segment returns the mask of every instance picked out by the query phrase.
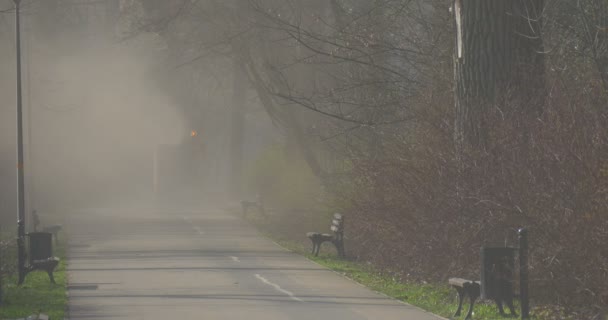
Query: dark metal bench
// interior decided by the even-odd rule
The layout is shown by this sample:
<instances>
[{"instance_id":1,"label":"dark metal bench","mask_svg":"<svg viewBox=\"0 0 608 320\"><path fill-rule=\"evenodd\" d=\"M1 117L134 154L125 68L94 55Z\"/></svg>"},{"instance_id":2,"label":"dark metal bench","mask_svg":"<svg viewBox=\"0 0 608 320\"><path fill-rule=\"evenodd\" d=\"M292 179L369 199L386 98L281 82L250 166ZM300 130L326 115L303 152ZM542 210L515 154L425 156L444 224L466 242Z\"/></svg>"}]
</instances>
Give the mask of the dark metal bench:
<instances>
[{"instance_id":1,"label":"dark metal bench","mask_svg":"<svg viewBox=\"0 0 608 320\"><path fill-rule=\"evenodd\" d=\"M62 229L62 225L60 224L53 224L55 225L51 225L43 227L41 231L44 232L49 232L53 234L53 238L56 244L57 244L58 238L58 234ZM34 231L38 231L39 227L41 224L40 216L38 215L37 210L33 210L32 212L32 216Z\"/></svg>"},{"instance_id":2,"label":"dark metal bench","mask_svg":"<svg viewBox=\"0 0 608 320\"><path fill-rule=\"evenodd\" d=\"M470 297L470 305L465 320L471 319L475 302L479 298L489 300L493 300L496 304L501 315L506 316L503 307L503 302L509 308L510 316L514 317L518 316L514 309L513 300L515 295L514 291L515 267L515 254L519 252L520 295L522 319L527 319L529 315L528 287L527 250L528 246L527 241L527 231L524 229L519 229L519 247L483 247L481 250L481 281L477 281L460 278L449 278L448 283L458 292L458 308L453 317L460 316L464 298Z\"/></svg>"},{"instance_id":3,"label":"dark metal bench","mask_svg":"<svg viewBox=\"0 0 608 320\"><path fill-rule=\"evenodd\" d=\"M265 208L263 204L260 200L254 201L243 200L241 203L242 208L243 212L243 216L245 217L247 213L250 208L256 208L259 212L260 214L265 215Z\"/></svg>"},{"instance_id":4,"label":"dark metal bench","mask_svg":"<svg viewBox=\"0 0 608 320\"><path fill-rule=\"evenodd\" d=\"M53 272L59 263L60 259L52 255L52 233L46 232L34 232L26 234L29 238L29 257L28 261L29 263L19 280L19 284L23 283L27 274L36 270L46 271L49 276L51 283L55 284L55 280L53 276Z\"/></svg>"},{"instance_id":5,"label":"dark metal bench","mask_svg":"<svg viewBox=\"0 0 608 320\"><path fill-rule=\"evenodd\" d=\"M473 311L475 301L480 297L481 289L480 282L459 278L449 278L449 284L457 290L458 296L458 308L453 317L459 317L461 314L462 304L463 306L463 301L466 297L470 297L470 302L469 309L467 315L464 319L471 319Z\"/></svg>"},{"instance_id":6,"label":"dark metal bench","mask_svg":"<svg viewBox=\"0 0 608 320\"><path fill-rule=\"evenodd\" d=\"M459 278L450 278L448 283L458 291L458 301L459 305L454 317L460 316L463 301L467 295L470 299L469 310L465 319L471 319L475 301L480 297L484 299L493 300L496 304L501 315L506 315L503 308L503 303L507 305L512 316L517 316L514 310L513 302L514 294L513 290L514 274L514 254L517 248L501 247L484 247L481 251L481 259L482 263L481 276L481 281L476 281Z\"/></svg>"},{"instance_id":7,"label":"dark metal bench","mask_svg":"<svg viewBox=\"0 0 608 320\"><path fill-rule=\"evenodd\" d=\"M45 232L52 233L55 244L57 244L58 240L58 234L62 229L62 225L58 224L54 225L47 226L42 228L42 232Z\"/></svg>"},{"instance_id":8,"label":"dark metal bench","mask_svg":"<svg viewBox=\"0 0 608 320\"><path fill-rule=\"evenodd\" d=\"M329 242L333 243L337 250L339 257L345 257L344 242L344 218L342 214L337 213L334 214L330 228L333 234L329 234L316 232L309 232L305 235L312 241L312 254L318 256L321 246L323 242Z\"/></svg>"}]
</instances>

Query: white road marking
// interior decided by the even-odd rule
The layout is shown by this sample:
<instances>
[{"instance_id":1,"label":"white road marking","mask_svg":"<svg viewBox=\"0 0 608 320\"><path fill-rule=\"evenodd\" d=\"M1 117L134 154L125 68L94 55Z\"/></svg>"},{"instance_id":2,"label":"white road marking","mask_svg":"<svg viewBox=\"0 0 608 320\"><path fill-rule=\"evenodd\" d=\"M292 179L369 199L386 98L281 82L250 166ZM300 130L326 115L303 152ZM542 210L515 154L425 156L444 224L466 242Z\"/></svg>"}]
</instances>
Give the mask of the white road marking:
<instances>
[{"instance_id":1,"label":"white road marking","mask_svg":"<svg viewBox=\"0 0 608 320\"><path fill-rule=\"evenodd\" d=\"M272 287L276 290L290 297L292 300L300 302L304 302L304 301L297 297L291 292L281 288L280 286L271 282L260 275L259 274L255 274L256 278L263 282L264 283Z\"/></svg>"},{"instance_id":2,"label":"white road marking","mask_svg":"<svg viewBox=\"0 0 608 320\"><path fill-rule=\"evenodd\" d=\"M199 235L203 235L205 233L199 228L201 227L196 226L192 226L193 228ZM181 218L188 224L191 225L193 224L191 220L187 217L186 218L185 216Z\"/></svg>"},{"instance_id":3,"label":"white road marking","mask_svg":"<svg viewBox=\"0 0 608 320\"><path fill-rule=\"evenodd\" d=\"M200 227L197 226L193 226L194 230L200 235L205 234L203 233L205 232L201 231Z\"/></svg>"},{"instance_id":4,"label":"white road marking","mask_svg":"<svg viewBox=\"0 0 608 320\"><path fill-rule=\"evenodd\" d=\"M239 258L234 256L229 257L235 262L240 262Z\"/></svg>"}]
</instances>

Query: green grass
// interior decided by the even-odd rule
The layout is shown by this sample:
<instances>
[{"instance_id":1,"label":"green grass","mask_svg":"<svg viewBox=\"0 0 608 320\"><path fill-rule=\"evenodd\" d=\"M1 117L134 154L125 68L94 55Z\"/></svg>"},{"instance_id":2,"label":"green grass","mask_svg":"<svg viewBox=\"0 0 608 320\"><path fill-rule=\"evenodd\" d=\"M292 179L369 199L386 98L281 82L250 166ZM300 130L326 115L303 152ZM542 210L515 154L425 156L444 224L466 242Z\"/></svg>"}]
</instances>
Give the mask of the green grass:
<instances>
[{"instance_id":1,"label":"green grass","mask_svg":"<svg viewBox=\"0 0 608 320\"><path fill-rule=\"evenodd\" d=\"M67 304L67 299L66 288L67 284L66 277L66 266L65 243L60 243L55 249L54 255L61 258L60 262L54 273L56 284L51 284L48 277L47 273L42 271L36 271L28 274L23 285L17 287L17 277L13 276L3 280L3 299L0 308L0 319L10 319L23 318L34 314L43 313L48 315L51 319L56 320L63 319L65 315L65 311Z\"/></svg>"},{"instance_id":2,"label":"green grass","mask_svg":"<svg viewBox=\"0 0 608 320\"><path fill-rule=\"evenodd\" d=\"M282 221L276 217L262 217L254 213L247 216L247 220L257 227L261 234L271 239L290 251L300 254L319 264L339 273L371 289L396 299L418 307L432 313L451 319L457 308L457 295L454 289L444 283L405 282L391 274L365 262L348 260L338 259L334 248L329 244L323 244L319 258L310 254L310 246L306 238L299 242L294 240L292 232L286 233L276 232L285 229L289 230L288 226L279 225ZM531 319L538 320L576 320L582 318L567 312L564 308L557 305L539 305L531 309ZM478 300L474 309L473 320L486 320L509 319L499 315L496 305L492 302ZM462 314L458 319L464 319L468 309L468 299L464 302ZM518 301L514 301L516 313L520 312ZM304 231L297 234L304 234Z\"/></svg>"},{"instance_id":3,"label":"green grass","mask_svg":"<svg viewBox=\"0 0 608 320\"><path fill-rule=\"evenodd\" d=\"M315 262L359 283L377 292L418 307L432 313L451 319L457 308L457 296L455 290L446 285L408 282L403 282L386 272L383 272L372 266L361 262L339 259L326 246L325 250L329 252L315 257L309 253L309 248L295 242L276 238L269 234L265 234L280 245L292 251L303 255ZM489 302L482 302L478 301L475 306L473 318L477 320L484 320L507 319L500 316L495 305ZM462 317L456 319L464 319L468 308L468 298L463 307ZM519 314L519 308L517 304L515 309Z\"/></svg>"}]
</instances>

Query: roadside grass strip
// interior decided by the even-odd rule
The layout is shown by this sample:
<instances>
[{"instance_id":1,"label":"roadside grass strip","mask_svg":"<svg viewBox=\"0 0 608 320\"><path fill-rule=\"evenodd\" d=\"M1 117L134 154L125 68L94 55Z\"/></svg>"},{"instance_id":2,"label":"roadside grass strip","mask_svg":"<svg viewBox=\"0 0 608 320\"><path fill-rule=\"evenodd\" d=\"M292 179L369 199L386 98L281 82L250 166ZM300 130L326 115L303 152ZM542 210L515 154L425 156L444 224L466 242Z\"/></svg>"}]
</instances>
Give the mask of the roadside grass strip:
<instances>
[{"instance_id":1,"label":"roadside grass strip","mask_svg":"<svg viewBox=\"0 0 608 320\"><path fill-rule=\"evenodd\" d=\"M3 280L3 291L2 304L0 307L0 319L15 319L28 317L28 316L42 313L48 315L50 319L57 320L64 319L68 298L66 292L67 283L66 278L66 265L65 243L62 242L54 248L54 255L60 258L61 260L54 273L56 284L51 284L46 272L42 271L36 271L28 274L23 285L17 287L17 276L14 275Z\"/></svg>"},{"instance_id":2,"label":"roadside grass strip","mask_svg":"<svg viewBox=\"0 0 608 320\"><path fill-rule=\"evenodd\" d=\"M458 306L457 292L447 284L447 279L445 284L430 283L409 281L404 281L392 273L384 271L369 263L338 258L334 248L329 244L324 244L320 255L316 257L310 253L310 244L306 241L300 242L294 241L292 236L281 235L276 231L281 229L276 227L267 218L257 215L250 215L246 219L258 228L259 232L287 250L300 254L317 263L377 292L448 319L464 319L468 311L469 303L468 297L464 300L461 316L457 318L452 317ZM578 320L582 318L567 312L563 307L558 305L537 305L531 309L530 320ZM473 320L487 320L510 319L500 315L493 301L485 301L478 299L474 307ZM519 302L516 298L514 304L519 320L520 307ZM600 319L608 320L608 316Z\"/></svg>"},{"instance_id":3,"label":"roadside grass strip","mask_svg":"<svg viewBox=\"0 0 608 320\"><path fill-rule=\"evenodd\" d=\"M333 253L322 253L317 257L311 254L309 248L293 241L278 239L267 233L266 236L272 239L281 246L289 250L305 256L309 259L354 281L372 290L398 300L420 308L448 319L464 319L468 308L468 298L464 300L462 316L458 318L452 317L457 308L458 304L456 291L447 285L409 282L403 282L386 272L381 271L371 265L362 262L340 259ZM479 320L487 320L508 319L499 314L496 306L493 302L477 300L472 319ZM549 319L532 315L530 319L542 320ZM515 309L519 314L519 303L515 300Z\"/></svg>"}]
</instances>

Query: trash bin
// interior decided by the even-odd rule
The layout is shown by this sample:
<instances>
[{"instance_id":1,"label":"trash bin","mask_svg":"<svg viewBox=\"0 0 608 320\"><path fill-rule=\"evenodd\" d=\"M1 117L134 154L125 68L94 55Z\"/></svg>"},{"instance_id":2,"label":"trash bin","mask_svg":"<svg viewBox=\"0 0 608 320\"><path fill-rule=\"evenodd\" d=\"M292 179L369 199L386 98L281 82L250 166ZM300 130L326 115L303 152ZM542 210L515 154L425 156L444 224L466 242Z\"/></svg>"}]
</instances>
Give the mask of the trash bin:
<instances>
[{"instance_id":1,"label":"trash bin","mask_svg":"<svg viewBox=\"0 0 608 320\"><path fill-rule=\"evenodd\" d=\"M513 286L515 273L514 270L514 259L517 248L505 247L483 247L481 250L481 264L482 268L481 273L481 298L491 300L502 300L503 297L513 296Z\"/></svg>"},{"instance_id":2,"label":"trash bin","mask_svg":"<svg viewBox=\"0 0 608 320\"><path fill-rule=\"evenodd\" d=\"M30 261L41 260L45 260L53 256L52 253L52 233L44 232L33 232L28 234L29 238L29 242L30 252L29 250L30 257Z\"/></svg>"}]
</instances>

